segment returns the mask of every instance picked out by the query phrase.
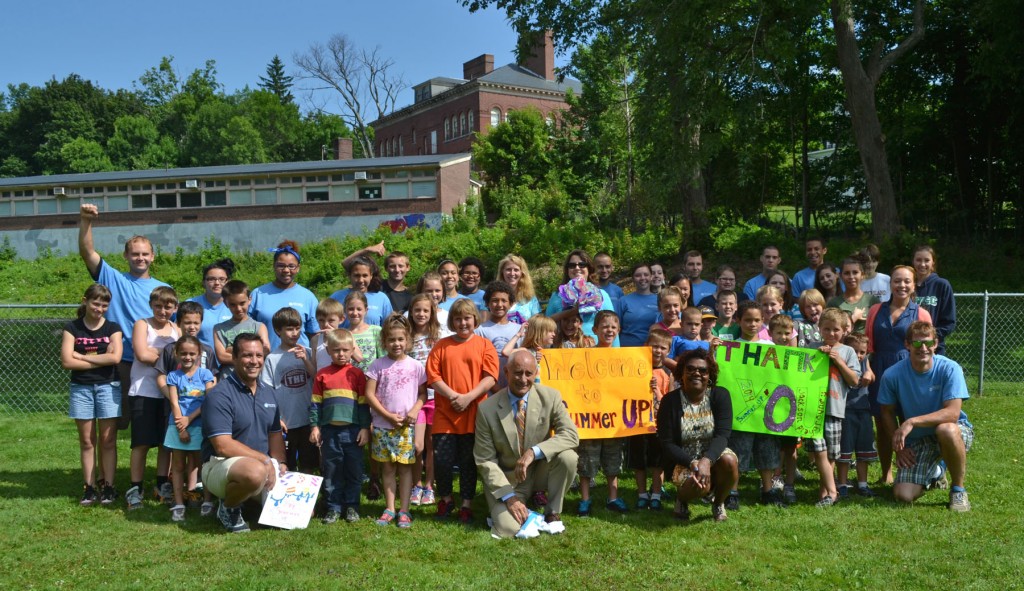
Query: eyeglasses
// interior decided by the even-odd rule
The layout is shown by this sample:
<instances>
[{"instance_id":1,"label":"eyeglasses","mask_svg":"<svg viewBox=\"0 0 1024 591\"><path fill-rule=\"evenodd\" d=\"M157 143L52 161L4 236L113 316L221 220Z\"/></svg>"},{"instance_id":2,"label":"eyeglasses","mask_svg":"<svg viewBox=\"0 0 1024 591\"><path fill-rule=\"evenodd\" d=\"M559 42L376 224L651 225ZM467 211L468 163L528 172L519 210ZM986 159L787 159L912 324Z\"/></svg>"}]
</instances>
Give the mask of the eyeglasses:
<instances>
[{"instance_id":1,"label":"eyeglasses","mask_svg":"<svg viewBox=\"0 0 1024 591\"><path fill-rule=\"evenodd\" d=\"M699 375L703 375L705 376L709 375L709 368L702 366L684 366L685 371L695 374Z\"/></svg>"},{"instance_id":2,"label":"eyeglasses","mask_svg":"<svg viewBox=\"0 0 1024 591\"><path fill-rule=\"evenodd\" d=\"M577 268L580 269L587 268L587 264L584 262L566 262L566 268L573 269Z\"/></svg>"},{"instance_id":3,"label":"eyeglasses","mask_svg":"<svg viewBox=\"0 0 1024 591\"><path fill-rule=\"evenodd\" d=\"M910 343L913 348L918 349L926 345L929 349L934 348L936 344L936 340L932 339L926 340L914 340Z\"/></svg>"},{"instance_id":4,"label":"eyeglasses","mask_svg":"<svg viewBox=\"0 0 1024 591\"><path fill-rule=\"evenodd\" d=\"M460 274L464 277L468 277L471 278L476 277L480 277L480 273L476 272L467 272L465 271Z\"/></svg>"},{"instance_id":5,"label":"eyeglasses","mask_svg":"<svg viewBox=\"0 0 1024 591\"><path fill-rule=\"evenodd\" d=\"M299 266L295 264L275 264L274 267L277 270L284 270L293 271L298 270Z\"/></svg>"},{"instance_id":6,"label":"eyeglasses","mask_svg":"<svg viewBox=\"0 0 1024 591\"><path fill-rule=\"evenodd\" d=\"M214 277L208 277L204 279L204 281L214 283L225 283L229 280L225 277L226 278Z\"/></svg>"}]
</instances>

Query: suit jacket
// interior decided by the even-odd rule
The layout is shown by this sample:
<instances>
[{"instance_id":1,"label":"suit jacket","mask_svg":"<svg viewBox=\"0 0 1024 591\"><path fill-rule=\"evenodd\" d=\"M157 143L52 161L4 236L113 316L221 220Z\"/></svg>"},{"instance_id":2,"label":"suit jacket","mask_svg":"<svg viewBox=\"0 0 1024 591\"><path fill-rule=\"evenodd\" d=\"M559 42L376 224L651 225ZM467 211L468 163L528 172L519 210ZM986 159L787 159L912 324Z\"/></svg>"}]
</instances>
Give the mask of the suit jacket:
<instances>
[{"instance_id":1,"label":"suit jacket","mask_svg":"<svg viewBox=\"0 0 1024 591\"><path fill-rule=\"evenodd\" d=\"M515 466L520 457L514 407L510 402L507 387L496 393L480 404L476 417L474 454L479 473L483 481L485 492L498 500L514 491L512 479ZM579 442L577 430L566 409L559 392L549 387L535 384L528 394L528 398L524 449L538 446L546 459L566 450L576 449Z\"/></svg>"}]
</instances>

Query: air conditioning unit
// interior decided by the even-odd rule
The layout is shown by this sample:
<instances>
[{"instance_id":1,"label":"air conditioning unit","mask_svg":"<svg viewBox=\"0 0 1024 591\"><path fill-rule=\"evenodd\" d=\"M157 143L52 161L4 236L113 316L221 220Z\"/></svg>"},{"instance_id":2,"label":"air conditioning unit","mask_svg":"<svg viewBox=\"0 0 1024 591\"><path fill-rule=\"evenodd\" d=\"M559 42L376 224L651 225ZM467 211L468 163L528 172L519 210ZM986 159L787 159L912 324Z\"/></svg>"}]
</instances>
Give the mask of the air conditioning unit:
<instances>
[{"instance_id":1,"label":"air conditioning unit","mask_svg":"<svg viewBox=\"0 0 1024 591\"><path fill-rule=\"evenodd\" d=\"M367 173L364 171L356 171L358 172L354 172L354 180L358 181L362 180L363 181L367 180Z\"/></svg>"},{"instance_id":2,"label":"air conditioning unit","mask_svg":"<svg viewBox=\"0 0 1024 591\"><path fill-rule=\"evenodd\" d=\"M199 181L195 179L186 179L185 182L185 189L199 189Z\"/></svg>"},{"instance_id":3,"label":"air conditioning unit","mask_svg":"<svg viewBox=\"0 0 1024 591\"><path fill-rule=\"evenodd\" d=\"M53 194L56 196L64 196L66 195L66 191L64 187L54 187L53 190Z\"/></svg>"}]
</instances>

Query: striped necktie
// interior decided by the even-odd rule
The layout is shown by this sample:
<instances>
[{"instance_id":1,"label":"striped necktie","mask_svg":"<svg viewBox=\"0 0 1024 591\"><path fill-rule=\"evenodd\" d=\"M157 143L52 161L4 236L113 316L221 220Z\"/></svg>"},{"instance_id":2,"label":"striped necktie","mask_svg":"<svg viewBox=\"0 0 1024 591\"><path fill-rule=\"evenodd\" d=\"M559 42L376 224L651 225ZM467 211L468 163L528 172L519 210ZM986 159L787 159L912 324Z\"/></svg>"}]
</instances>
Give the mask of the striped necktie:
<instances>
[{"instance_id":1,"label":"striped necktie","mask_svg":"<svg viewBox=\"0 0 1024 591\"><path fill-rule=\"evenodd\" d=\"M519 452L521 456L524 452L526 447L525 442L526 412L526 404L525 400L520 399L516 401L517 409L515 417L515 421L519 443Z\"/></svg>"}]
</instances>

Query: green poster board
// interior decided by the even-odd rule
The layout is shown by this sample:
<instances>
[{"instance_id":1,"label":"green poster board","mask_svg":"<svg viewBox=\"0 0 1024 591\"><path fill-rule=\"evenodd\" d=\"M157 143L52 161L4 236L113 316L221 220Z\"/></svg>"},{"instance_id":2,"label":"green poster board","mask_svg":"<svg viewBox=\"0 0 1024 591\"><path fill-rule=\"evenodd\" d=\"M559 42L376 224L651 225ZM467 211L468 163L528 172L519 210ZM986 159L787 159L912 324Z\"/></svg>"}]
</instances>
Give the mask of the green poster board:
<instances>
[{"instance_id":1,"label":"green poster board","mask_svg":"<svg viewBox=\"0 0 1024 591\"><path fill-rule=\"evenodd\" d=\"M822 438L829 373L829 357L820 351L740 341L726 341L717 347L715 356L719 366L718 385L730 391L733 409L733 429L739 431L811 438Z\"/></svg>"}]
</instances>

